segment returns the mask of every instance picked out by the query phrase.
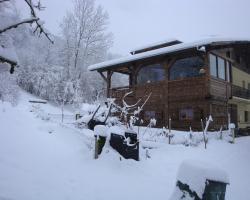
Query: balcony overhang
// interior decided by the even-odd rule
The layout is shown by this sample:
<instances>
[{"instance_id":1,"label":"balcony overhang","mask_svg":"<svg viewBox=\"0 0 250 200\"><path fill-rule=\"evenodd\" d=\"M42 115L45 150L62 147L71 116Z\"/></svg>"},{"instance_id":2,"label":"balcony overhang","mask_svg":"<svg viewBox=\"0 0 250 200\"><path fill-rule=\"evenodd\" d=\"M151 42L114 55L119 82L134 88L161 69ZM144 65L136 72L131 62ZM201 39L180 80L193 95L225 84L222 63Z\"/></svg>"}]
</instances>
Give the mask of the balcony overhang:
<instances>
[{"instance_id":1,"label":"balcony overhang","mask_svg":"<svg viewBox=\"0 0 250 200\"><path fill-rule=\"evenodd\" d=\"M239 103L245 104L249 104L250 106L250 99L240 98L241 97L232 96L232 99L229 100L229 103L238 103L241 104Z\"/></svg>"}]
</instances>

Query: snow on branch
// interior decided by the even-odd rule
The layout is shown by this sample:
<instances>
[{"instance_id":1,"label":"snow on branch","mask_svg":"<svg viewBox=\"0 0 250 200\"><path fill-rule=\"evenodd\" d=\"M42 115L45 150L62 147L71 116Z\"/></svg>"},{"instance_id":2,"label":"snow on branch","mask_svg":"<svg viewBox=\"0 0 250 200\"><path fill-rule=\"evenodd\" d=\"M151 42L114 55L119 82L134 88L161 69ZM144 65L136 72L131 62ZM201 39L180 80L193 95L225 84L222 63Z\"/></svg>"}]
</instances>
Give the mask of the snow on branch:
<instances>
[{"instance_id":1,"label":"snow on branch","mask_svg":"<svg viewBox=\"0 0 250 200\"><path fill-rule=\"evenodd\" d=\"M32 23L39 20L39 18L28 18L30 19L25 19L21 21L10 25L2 29L0 29L0 34L4 32L13 28L17 28L19 25L27 23Z\"/></svg>"},{"instance_id":2,"label":"snow on branch","mask_svg":"<svg viewBox=\"0 0 250 200\"><path fill-rule=\"evenodd\" d=\"M39 1L37 5L34 5L32 2L32 0L24 0L30 9L31 18L25 19L19 22L15 23L12 24L2 29L0 29L0 34L5 32L11 29L16 28L21 25L26 23L31 24L35 23L36 25L36 29L35 27L34 33L37 32L40 34L38 35L44 34L47 39L53 44L54 43L50 37L49 34L44 28L41 22L37 16L34 8L35 8L39 10L43 10L44 8L43 6L42 8L40 1ZM0 0L0 3L6 2L9 0Z\"/></svg>"}]
</instances>

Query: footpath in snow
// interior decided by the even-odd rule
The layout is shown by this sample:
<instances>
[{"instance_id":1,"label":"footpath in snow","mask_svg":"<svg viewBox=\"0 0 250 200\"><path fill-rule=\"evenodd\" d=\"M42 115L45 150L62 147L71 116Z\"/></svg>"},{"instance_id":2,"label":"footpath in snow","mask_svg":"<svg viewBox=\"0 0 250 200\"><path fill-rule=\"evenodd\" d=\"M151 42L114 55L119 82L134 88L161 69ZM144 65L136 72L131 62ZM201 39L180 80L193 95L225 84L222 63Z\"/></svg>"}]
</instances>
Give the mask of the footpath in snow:
<instances>
[{"instance_id":1,"label":"footpath in snow","mask_svg":"<svg viewBox=\"0 0 250 200\"><path fill-rule=\"evenodd\" d=\"M136 200L140 199L149 200L155 199L160 200L168 200L174 190L176 179L178 169L183 160L191 159L197 162L203 162L210 163L219 167L227 172L230 180L230 184L227 188L226 197L227 200L249 200L250 195L248 190L250 183L250 175L249 171L250 161L250 137L236 138L236 144L231 144L225 141L214 139L209 140L208 149L205 150L203 143L195 147L187 147L183 145L168 145L167 140L149 151L150 159L143 158L138 162L131 160L120 159L117 153L113 152L104 152L98 160L93 160L93 144L91 136L91 132L85 129L81 130L74 129L55 121L42 119L37 113L31 112L32 108L28 100L32 97L25 93L22 93L19 103L15 108L7 103L0 103L0 199L9 200L26 200L33 199L40 200L49 199L53 200L57 199L92 200L104 199L111 200L115 199L126 200ZM41 109L51 113L59 114L61 110L49 104L41 105Z\"/></svg>"}]
</instances>

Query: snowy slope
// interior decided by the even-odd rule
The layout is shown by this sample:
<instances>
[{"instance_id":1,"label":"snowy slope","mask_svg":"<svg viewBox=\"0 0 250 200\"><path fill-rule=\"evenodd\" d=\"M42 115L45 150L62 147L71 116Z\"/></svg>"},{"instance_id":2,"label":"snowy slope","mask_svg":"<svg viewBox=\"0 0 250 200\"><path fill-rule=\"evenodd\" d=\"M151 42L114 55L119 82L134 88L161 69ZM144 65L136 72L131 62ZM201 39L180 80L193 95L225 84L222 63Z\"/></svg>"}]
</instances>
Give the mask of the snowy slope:
<instances>
[{"instance_id":1,"label":"snowy slope","mask_svg":"<svg viewBox=\"0 0 250 200\"><path fill-rule=\"evenodd\" d=\"M92 140L88 138L91 132L86 130L80 131L67 127L59 123L49 121L45 121L38 117L34 112L30 112L31 108L28 95L23 94L18 107L11 107L9 104L0 102L0 199L17 200L72 199L86 199L90 200L95 199L106 199L110 200L117 199L124 199L167 200L170 196L174 189L178 168L182 161L188 159L207 162L215 165L223 169L229 174L230 184L227 189L227 200L249 200L249 195L248 188L250 184L250 174L249 172L250 160L249 154L250 150L250 137L246 137L237 139L235 146L224 141L216 140L210 140L206 151L202 144L197 147L186 147L182 145L159 145L159 148L150 150L150 159L143 158L140 162L129 160L120 160L118 155L114 152L104 152L100 159L93 160ZM58 108L53 107L49 105L43 105L47 111L60 112Z\"/></svg>"}]
</instances>

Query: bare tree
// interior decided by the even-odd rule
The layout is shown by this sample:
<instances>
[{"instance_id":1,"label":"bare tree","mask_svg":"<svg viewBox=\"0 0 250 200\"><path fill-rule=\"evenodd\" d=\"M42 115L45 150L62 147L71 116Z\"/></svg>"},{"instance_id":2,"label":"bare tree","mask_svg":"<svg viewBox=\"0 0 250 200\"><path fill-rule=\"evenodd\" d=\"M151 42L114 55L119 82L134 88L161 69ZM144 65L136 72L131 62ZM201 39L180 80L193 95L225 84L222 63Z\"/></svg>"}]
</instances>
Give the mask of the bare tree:
<instances>
[{"instance_id":1,"label":"bare tree","mask_svg":"<svg viewBox=\"0 0 250 200\"><path fill-rule=\"evenodd\" d=\"M65 16L61 26L63 36L66 42L65 46L66 45L69 51L67 57L68 64L72 60L71 65L75 74L75 78L81 78L81 71L79 67L83 68L94 60L96 61L96 57L106 48L110 45L112 37L109 33L106 33L108 18L108 16L101 6L95 7L95 0L74 0L74 8L73 12L70 12Z\"/></svg>"}]
</instances>

